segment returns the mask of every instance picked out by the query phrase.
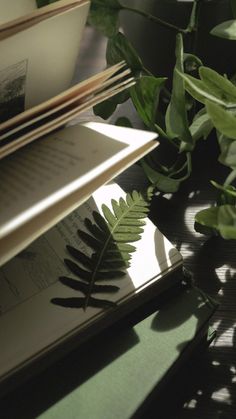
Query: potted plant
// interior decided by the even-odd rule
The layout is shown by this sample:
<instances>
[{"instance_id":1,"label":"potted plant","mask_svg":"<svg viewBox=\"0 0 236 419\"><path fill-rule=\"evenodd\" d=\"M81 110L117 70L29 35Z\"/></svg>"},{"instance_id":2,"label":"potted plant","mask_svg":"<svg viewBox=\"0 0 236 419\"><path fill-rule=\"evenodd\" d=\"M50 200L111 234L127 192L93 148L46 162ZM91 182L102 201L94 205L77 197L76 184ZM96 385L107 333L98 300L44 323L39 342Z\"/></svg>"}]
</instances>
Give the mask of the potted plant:
<instances>
[{"instance_id":1,"label":"potted plant","mask_svg":"<svg viewBox=\"0 0 236 419\"><path fill-rule=\"evenodd\" d=\"M89 22L104 33L108 38L106 57L109 65L125 59L136 79L136 85L127 92L96 107L94 112L107 119L114 111L117 105L131 97L133 103L146 128L158 132L161 144L157 153L151 154L140 162L150 182L160 191L173 193L178 191L181 183L191 175L191 163L198 141L203 138L207 138L216 126L220 150L220 162L228 167L228 174L223 185L213 182L219 193L215 206L196 216L196 228L201 231L220 234L225 238L236 238L236 215L235 204L236 190L234 186L236 158L234 156L236 121L234 117L236 99L233 75L235 69L234 56L231 52L235 46L236 32L236 13L234 1L194 1L190 3L169 1L145 2L145 7L141 1L99 0L92 0ZM141 55L146 44L145 63L129 40L130 36ZM145 27L144 19L156 25L157 36L152 35L154 28ZM127 37L119 30L122 21ZM170 35L167 41L163 31L168 31ZM128 119L124 118L119 123L129 124ZM162 70L166 69L166 74L159 73L162 64ZM162 44L166 46L162 56L161 52ZM150 63L155 74L147 67ZM188 11L183 20L183 10ZM227 76L218 73L227 71ZM227 127L222 126L225 120ZM130 17L124 17L128 12ZM158 38L162 40L158 45ZM233 77L231 81L226 77ZM148 35L152 38L147 41ZM164 147L164 160L162 151Z\"/></svg>"}]
</instances>

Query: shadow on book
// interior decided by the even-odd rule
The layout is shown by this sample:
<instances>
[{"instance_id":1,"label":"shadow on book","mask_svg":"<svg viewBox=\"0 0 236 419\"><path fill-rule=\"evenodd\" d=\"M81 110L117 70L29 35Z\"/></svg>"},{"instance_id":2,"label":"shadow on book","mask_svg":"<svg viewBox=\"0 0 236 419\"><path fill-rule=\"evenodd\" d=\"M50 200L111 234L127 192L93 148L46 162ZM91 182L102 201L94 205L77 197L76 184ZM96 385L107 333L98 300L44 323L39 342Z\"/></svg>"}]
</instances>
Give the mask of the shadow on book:
<instances>
[{"instance_id":1,"label":"shadow on book","mask_svg":"<svg viewBox=\"0 0 236 419\"><path fill-rule=\"evenodd\" d=\"M150 402L155 393L156 398L166 382L166 377L171 378L175 369L181 365L182 361L190 356L192 349L196 348L205 334L209 318L214 310L205 302L201 294L196 288L184 289L179 287L174 293L173 288L160 299L158 304L162 307L152 314L140 321L140 312L137 311L79 348L61 361L55 364L43 373L11 393L2 401L1 406L8 419L15 417L16 411L18 418L33 418L43 413L45 418L59 417L61 411L67 411L70 417L105 419L110 418L111 411L114 418L126 418L137 417ZM176 322L176 317L181 310L185 311L185 315L180 315Z\"/></svg>"}]
</instances>

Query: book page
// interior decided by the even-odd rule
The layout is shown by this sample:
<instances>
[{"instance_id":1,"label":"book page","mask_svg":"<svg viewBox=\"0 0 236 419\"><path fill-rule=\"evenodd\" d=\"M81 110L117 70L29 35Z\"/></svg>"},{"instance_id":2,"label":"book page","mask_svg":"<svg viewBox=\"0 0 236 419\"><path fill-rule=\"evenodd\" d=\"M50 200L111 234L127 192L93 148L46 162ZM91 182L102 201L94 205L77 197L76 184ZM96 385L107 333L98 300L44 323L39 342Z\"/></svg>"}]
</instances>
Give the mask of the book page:
<instances>
[{"instance_id":1,"label":"book page","mask_svg":"<svg viewBox=\"0 0 236 419\"><path fill-rule=\"evenodd\" d=\"M35 241L26 249L20 253L7 264L0 268L0 313L2 314L36 294L40 292L56 282L60 276L69 273L63 261L66 256L68 257L66 250L66 245L78 246L77 229L85 227L83 221L85 217L91 215L92 211L97 209L93 199L91 199L46 233ZM79 249L88 254L88 248L83 244L79 243Z\"/></svg>"},{"instance_id":2,"label":"book page","mask_svg":"<svg viewBox=\"0 0 236 419\"><path fill-rule=\"evenodd\" d=\"M5 121L24 111L24 110L41 103L67 89L70 85L73 75L79 50L80 41L87 17L89 7L89 3L85 3L63 13L47 19L6 39L1 41L0 82L1 86L0 105L0 122Z\"/></svg>"},{"instance_id":3,"label":"book page","mask_svg":"<svg viewBox=\"0 0 236 419\"><path fill-rule=\"evenodd\" d=\"M88 123L81 125L75 126L59 131L24 148L0 161L0 172L2 179L0 197L2 203L2 210L0 214L0 266L22 250L34 240L58 222L85 201L99 187L109 181L157 146L155 133L110 125L101 123Z\"/></svg>"},{"instance_id":4,"label":"book page","mask_svg":"<svg viewBox=\"0 0 236 419\"><path fill-rule=\"evenodd\" d=\"M98 322L112 314L112 309L108 311L100 308L89 307L85 310L81 309L71 309L52 304L51 299L57 297L69 298L74 297L82 297L83 294L68 287L59 282L58 277L69 273L63 261L65 257L69 258L66 248L66 243L74 246L87 254L92 252L79 239L77 235L77 228L85 230L84 221L85 216L91 219L91 214L94 209L101 211L101 206L104 202L110 206L111 197L117 200L125 193L115 184L109 184L98 189L90 200L80 207L30 246L0 269L0 304L1 308L0 323L0 339L1 343L0 352L0 381L7 375L21 364L29 362L54 344L74 333L78 333L78 343L79 341L79 332L94 324L96 332ZM163 280L168 272L174 270L183 263L180 254L148 219L141 240L135 243L137 250L133 255L131 267L127 269L127 274L117 280L109 280L109 284L117 285L120 289L115 293L105 293L99 294L98 298L105 298L116 303L117 307L134 298L136 294L142 293L145 289ZM69 276L77 278L70 272ZM104 284L108 280L99 282ZM114 310L118 315L116 306Z\"/></svg>"},{"instance_id":5,"label":"book page","mask_svg":"<svg viewBox=\"0 0 236 419\"><path fill-rule=\"evenodd\" d=\"M128 79L120 82L116 85L111 87L106 90L94 95L92 95L80 103L80 99L75 106L69 106L55 114L51 115L44 120L38 121L36 125L26 127L21 134L17 133L3 140L3 143L6 139L6 145L1 146L0 151L0 159L1 159L13 153L19 149L44 136L49 134L55 130L60 128L68 124L82 113L105 100L106 100L118 93L122 92L123 90L136 84L132 77Z\"/></svg>"},{"instance_id":6,"label":"book page","mask_svg":"<svg viewBox=\"0 0 236 419\"><path fill-rule=\"evenodd\" d=\"M82 126L72 127L57 132L49 137L41 139L16 153L2 160L0 164L0 175L1 179L0 190L0 200L1 204L0 221L0 238L12 231L16 225L18 226L26 220L47 207L75 189L74 183L79 179L81 185L84 183L83 176L87 176L92 169L98 167L105 161L128 146L122 142L116 141L112 141L107 137L97 133Z\"/></svg>"},{"instance_id":7,"label":"book page","mask_svg":"<svg viewBox=\"0 0 236 419\"><path fill-rule=\"evenodd\" d=\"M107 84L111 84L114 79L110 77L115 73L120 70L125 66L125 62L121 62L111 67L107 68L101 72L71 87L63 92L44 102L43 103L23 112L8 120L0 124L0 132L4 131L5 135L0 134L0 140L8 135L9 129L13 129L13 127L18 127L22 125L26 122L33 121L33 119L40 115L45 114L49 111L54 111L57 107L66 105L71 103L71 101L79 99L89 94L96 92L102 88ZM131 71L125 70L129 73Z\"/></svg>"},{"instance_id":8,"label":"book page","mask_svg":"<svg viewBox=\"0 0 236 419\"><path fill-rule=\"evenodd\" d=\"M37 7L36 0L0 0L0 25L8 22L30 13L37 9Z\"/></svg>"}]
</instances>

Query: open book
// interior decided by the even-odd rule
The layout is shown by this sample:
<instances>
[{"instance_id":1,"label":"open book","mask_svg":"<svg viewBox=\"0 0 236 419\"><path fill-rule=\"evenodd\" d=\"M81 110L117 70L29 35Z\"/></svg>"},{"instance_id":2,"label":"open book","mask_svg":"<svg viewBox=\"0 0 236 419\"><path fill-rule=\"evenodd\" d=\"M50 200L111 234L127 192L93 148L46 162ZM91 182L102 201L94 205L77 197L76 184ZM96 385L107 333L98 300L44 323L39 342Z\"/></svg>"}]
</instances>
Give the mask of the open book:
<instances>
[{"instance_id":1,"label":"open book","mask_svg":"<svg viewBox=\"0 0 236 419\"><path fill-rule=\"evenodd\" d=\"M181 274L172 275L182 264L182 258L180 254L153 224L150 220L146 220L141 240L136 242L136 250L133 254L130 266L123 277L99 282L118 288L116 293L109 290L99 293L99 299L109 299L113 304L112 308L106 309L89 305L86 309L80 308L71 308L53 303L58 298L68 299L82 297L83 293L64 284L58 278L68 275L77 279L67 268L64 259L69 257L66 245L74 246L89 256L90 249L78 237L77 232L78 228L85 230L84 221L85 217L91 218L92 211L101 211L101 204L105 202L110 207L112 198L118 199L125 194L118 185L111 183L96 190L92 197L67 217L35 241L26 249L6 264L0 270L0 305L1 309L0 322L0 382L13 377L15 373L22 371L36 361L44 362L43 359L57 352L61 353L97 333L108 325L169 286L181 278Z\"/></svg>"},{"instance_id":2,"label":"open book","mask_svg":"<svg viewBox=\"0 0 236 419\"><path fill-rule=\"evenodd\" d=\"M0 266L80 205L99 187L113 178L157 146L155 133L93 122L61 129L26 146L0 161L0 200L1 204L0 219Z\"/></svg>"},{"instance_id":3,"label":"open book","mask_svg":"<svg viewBox=\"0 0 236 419\"><path fill-rule=\"evenodd\" d=\"M0 75L0 159L12 153L19 148L43 136L64 125L89 108L131 86L134 82L124 62L118 64L72 87L70 85L74 71L79 48L80 39L86 22L90 2L86 0L60 0L38 9L35 0L18 0L17 5L11 1L0 0L0 44L1 52Z\"/></svg>"},{"instance_id":4,"label":"open book","mask_svg":"<svg viewBox=\"0 0 236 419\"><path fill-rule=\"evenodd\" d=\"M36 0L0 0L0 48L1 52L0 73L0 83L1 87L0 104L1 119L9 119L9 114L13 116L25 108L28 109L62 92L70 86L74 71L79 50L80 41L86 21L90 3L86 0L60 0L39 9L37 7Z\"/></svg>"},{"instance_id":5,"label":"open book","mask_svg":"<svg viewBox=\"0 0 236 419\"><path fill-rule=\"evenodd\" d=\"M88 198L95 189L108 181L156 147L157 143L153 141L156 134L109 126L102 124L89 124L63 128L67 123L89 108L132 85L134 81L123 61L74 86L69 87L75 66L80 38L85 24L90 2L86 0L61 0L38 9L35 0L18 0L17 5L12 1L0 0L0 42L1 52L0 75L0 174L1 178L0 193L1 210L0 215L0 266L19 252Z\"/></svg>"}]
</instances>

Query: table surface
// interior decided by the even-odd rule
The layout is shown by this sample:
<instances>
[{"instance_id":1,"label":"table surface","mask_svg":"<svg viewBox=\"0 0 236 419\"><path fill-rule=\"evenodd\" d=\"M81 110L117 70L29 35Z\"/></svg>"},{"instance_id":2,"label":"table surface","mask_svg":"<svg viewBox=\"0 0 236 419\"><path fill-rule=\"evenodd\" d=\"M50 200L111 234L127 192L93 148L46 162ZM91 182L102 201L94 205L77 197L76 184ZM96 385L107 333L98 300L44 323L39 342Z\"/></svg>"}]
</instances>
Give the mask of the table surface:
<instances>
[{"instance_id":1,"label":"table surface","mask_svg":"<svg viewBox=\"0 0 236 419\"><path fill-rule=\"evenodd\" d=\"M192 272L195 283L219 301L219 307L211 323L217 330L217 337L207 352L201 355L200 361L189 369L188 385L173 414L173 418L186 419L200 418L205 419L230 419L236 417L236 335L235 331L236 321L236 262L235 241L227 241L220 238L214 238L208 239L194 231L194 216L197 211L206 207L215 200L215 190L210 184L210 180L214 179L219 182L224 178L225 168L217 162L217 145L214 137L206 141L199 142L193 160L193 172L191 178L182 185L178 193L173 195L158 195L154 198L151 210L151 218L159 228L178 249L183 256L185 267ZM93 30L87 26L80 53L76 78L82 79L104 68L106 44L105 39ZM121 183L124 188L131 189L141 185L145 185L145 179L139 167L135 165L130 171L130 176L121 178ZM116 116L129 116L134 126L139 127L139 123L133 109L129 105L120 107ZM96 119L91 112L82 118Z\"/></svg>"}]
</instances>

